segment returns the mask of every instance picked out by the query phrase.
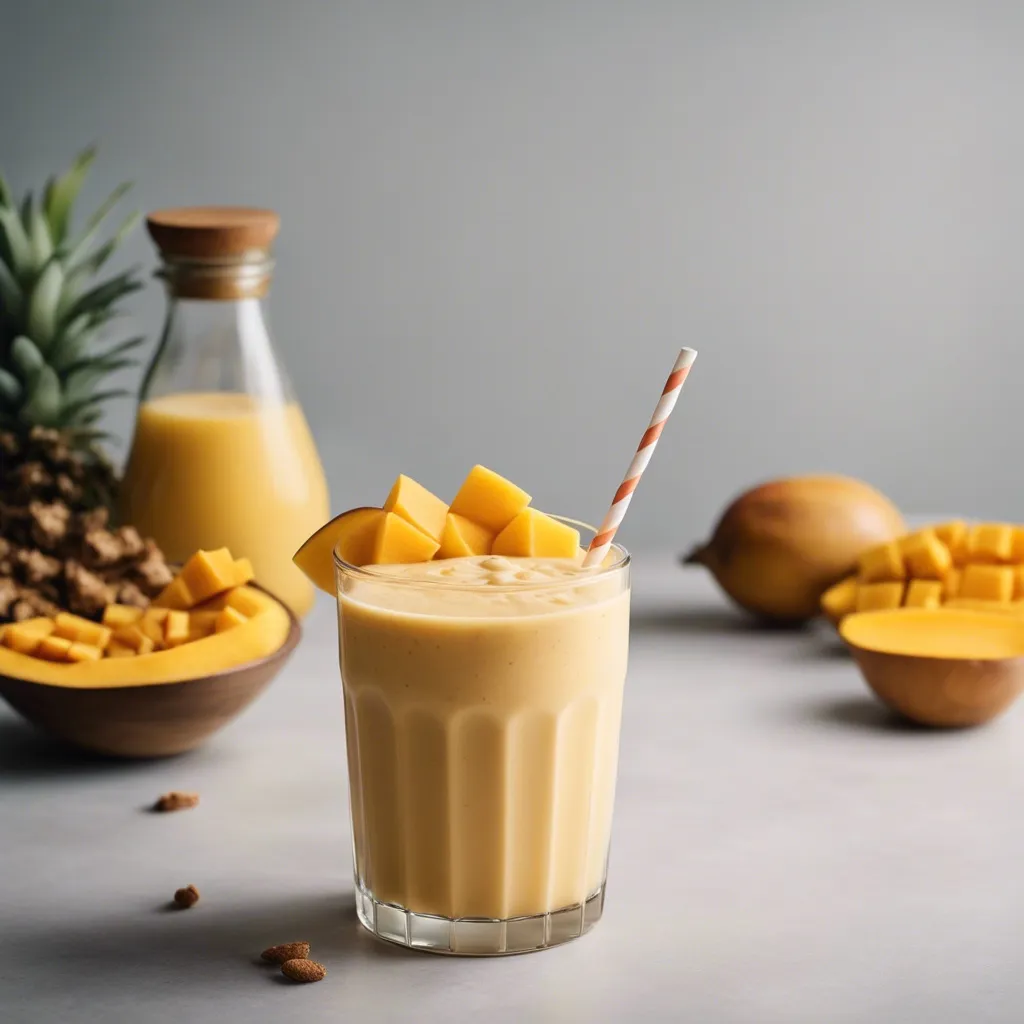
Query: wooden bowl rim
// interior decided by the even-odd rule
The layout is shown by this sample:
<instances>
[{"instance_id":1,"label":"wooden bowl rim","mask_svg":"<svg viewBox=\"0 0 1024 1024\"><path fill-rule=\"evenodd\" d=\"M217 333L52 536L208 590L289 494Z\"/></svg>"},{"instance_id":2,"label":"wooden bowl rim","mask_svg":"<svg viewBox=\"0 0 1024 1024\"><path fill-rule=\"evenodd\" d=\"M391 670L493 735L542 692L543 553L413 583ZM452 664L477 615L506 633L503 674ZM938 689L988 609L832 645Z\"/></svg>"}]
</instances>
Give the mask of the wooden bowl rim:
<instances>
[{"instance_id":1,"label":"wooden bowl rim","mask_svg":"<svg viewBox=\"0 0 1024 1024\"><path fill-rule=\"evenodd\" d=\"M266 594L278 603L285 611L289 620L289 629L284 641L277 649L259 658L237 664L209 674L192 678L149 683L121 684L97 687L68 686L57 683L43 682L0 673L0 681L8 681L30 686L44 687L49 690L83 693L121 693L131 691L141 691L156 688L183 686L193 683L223 679L240 672L245 672L267 665L291 653L298 644L302 633L301 624L288 605L266 588L253 581L246 586L252 586Z\"/></svg>"}]
</instances>

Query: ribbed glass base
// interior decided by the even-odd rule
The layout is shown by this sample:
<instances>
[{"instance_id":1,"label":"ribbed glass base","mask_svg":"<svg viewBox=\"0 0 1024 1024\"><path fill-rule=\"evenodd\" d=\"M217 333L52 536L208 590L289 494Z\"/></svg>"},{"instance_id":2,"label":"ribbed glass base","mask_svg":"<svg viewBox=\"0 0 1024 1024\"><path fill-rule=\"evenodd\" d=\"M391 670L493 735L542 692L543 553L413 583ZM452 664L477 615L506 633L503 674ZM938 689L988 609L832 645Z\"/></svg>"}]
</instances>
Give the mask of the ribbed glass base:
<instances>
[{"instance_id":1,"label":"ribbed glass base","mask_svg":"<svg viewBox=\"0 0 1024 1024\"><path fill-rule=\"evenodd\" d=\"M450 918L416 913L398 905L380 902L356 880L356 903L359 920L366 929L381 939L413 949L443 954L469 956L494 956L536 951L571 941L593 928L603 915L605 884L583 902L540 915L502 919L474 918Z\"/></svg>"}]
</instances>

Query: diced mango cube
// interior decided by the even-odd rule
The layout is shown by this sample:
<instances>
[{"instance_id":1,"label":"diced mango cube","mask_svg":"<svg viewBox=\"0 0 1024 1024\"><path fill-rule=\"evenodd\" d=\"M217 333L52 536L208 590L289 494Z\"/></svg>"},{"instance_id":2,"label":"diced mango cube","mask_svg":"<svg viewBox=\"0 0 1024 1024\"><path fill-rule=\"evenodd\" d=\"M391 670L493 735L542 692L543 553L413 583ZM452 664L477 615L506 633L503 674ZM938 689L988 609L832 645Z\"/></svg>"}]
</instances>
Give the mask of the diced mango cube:
<instances>
[{"instance_id":1,"label":"diced mango cube","mask_svg":"<svg viewBox=\"0 0 1024 1024\"><path fill-rule=\"evenodd\" d=\"M236 609L229 606L220 611L215 622L215 632L220 633L235 627L241 625L247 621L247 617Z\"/></svg>"},{"instance_id":2,"label":"diced mango cube","mask_svg":"<svg viewBox=\"0 0 1024 1024\"><path fill-rule=\"evenodd\" d=\"M862 584L858 587L856 608L857 612L897 608L901 606L905 584L901 581L886 581L881 582Z\"/></svg>"},{"instance_id":3,"label":"diced mango cube","mask_svg":"<svg viewBox=\"0 0 1024 1024\"><path fill-rule=\"evenodd\" d=\"M190 616L188 612L180 610L170 610L164 620L163 625L163 644L170 648L187 642L190 628Z\"/></svg>"},{"instance_id":4,"label":"diced mango cube","mask_svg":"<svg viewBox=\"0 0 1024 1024\"><path fill-rule=\"evenodd\" d=\"M54 628L54 622L50 618L37 617L8 625L4 628L2 640L3 645L10 649L22 654L31 655L36 651L43 638L51 634Z\"/></svg>"},{"instance_id":5,"label":"diced mango cube","mask_svg":"<svg viewBox=\"0 0 1024 1024\"><path fill-rule=\"evenodd\" d=\"M106 648L105 655L110 658L135 657L137 652L133 648L121 643L113 638Z\"/></svg>"},{"instance_id":6,"label":"diced mango cube","mask_svg":"<svg viewBox=\"0 0 1024 1024\"><path fill-rule=\"evenodd\" d=\"M151 653L156 646L154 638L141 630L141 619L139 623L123 627L115 631L113 641L130 648L140 655Z\"/></svg>"},{"instance_id":7,"label":"diced mango cube","mask_svg":"<svg viewBox=\"0 0 1024 1024\"><path fill-rule=\"evenodd\" d=\"M239 558L234 561L234 586L237 587L245 585L254 579L255 573L251 560L247 558Z\"/></svg>"},{"instance_id":8,"label":"diced mango cube","mask_svg":"<svg viewBox=\"0 0 1024 1024\"><path fill-rule=\"evenodd\" d=\"M942 590L943 584L940 580L922 579L914 579L909 582L904 600L904 607L933 608L940 607L942 600Z\"/></svg>"},{"instance_id":9,"label":"diced mango cube","mask_svg":"<svg viewBox=\"0 0 1024 1024\"><path fill-rule=\"evenodd\" d=\"M469 519L496 534L500 533L531 501L530 495L496 473L478 464L471 469L452 502L449 511Z\"/></svg>"},{"instance_id":10,"label":"diced mango cube","mask_svg":"<svg viewBox=\"0 0 1024 1024\"><path fill-rule=\"evenodd\" d=\"M70 662L99 661L103 657L104 651L100 647L78 641L80 642L72 642L70 647L67 652L66 659Z\"/></svg>"},{"instance_id":11,"label":"diced mango cube","mask_svg":"<svg viewBox=\"0 0 1024 1024\"><path fill-rule=\"evenodd\" d=\"M439 547L439 543L398 515L390 512L385 514L380 523L375 541L372 560L374 564L417 563L431 560Z\"/></svg>"},{"instance_id":12,"label":"diced mango cube","mask_svg":"<svg viewBox=\"0 0 1024 1024\"><path fill-rule=\"evenodd\" d=\"M449 507L439 498L416 481L406 475L399 475L392 488L383 506L384 511L395 513L440 544Z\"/></svg>"},{"instance_id":13,"label":"diced mango cube","mask_svg":"<svg viewBox=\"0 0 1024 1024\"><path fill-rule=\"evenodd\" d=\"M163 607L176 610L189 610L196 602L180 574L172 580L153 601L151 607Z\"/></svg>"},{"instance_id":14,"label":"diced mango cube","mask_svg":"<svg viewBox=\"0 0 1024 1024\"><path fill-rule=\"evenodd\" d=\"M1008 603L1014 595L1014 567L983 564L969 564L964 568L958 593L958 598L976 599Z\"/></svg>"},{"instance_id":15,"label":"diced mango cube","mask_svg":"<svg viewBox=\"0 0 1024 1024\"><path fill-rule=\"evenodd\" d=\"M136 625L143 634L151 639L154 645L154 649L159 649L163 647L163 642L164 628L163 621L144 615Z\"/></svg>"},{"instance_id":16,"label":"diced mango cube","mask_svg":"<svg viewBox=\"0 0 1024 1024\"><path fill-rule=\"evenodd\" d=\"M1014 587L1013 596L1015 600L1024 599L1024 565L1013 565Z\"/></svg>"},{"instance_id":17,"label":"diced mango cube","mask_svg":"<svg viewBox=\"0 0 1024 1024\"><path fill-rule=\"evenodd\" d=\"M851 575L828 589L822 596L820 600L821 609L827 618L834 623L838 623L846 615L854 611L856 607L858 584L856 576Z\"/></svg>"},{"instance_id":18,"label":"diced mango cube","mask_svg":"<svg viewBox=\"0 0 1024 1024\"><path fill-rule=\"evenodd\" d=\"M448 513L441 538L440 547L435 557L441 559L490 554L496 534L485 527L457 513Z\"/></svg>"},{"instance_id":19,"label":"diced mango cube","mask_svg":"<svg viewBox=\"0 0 1024 1024\"><path fill-rule=\"evenodd\" d=\"M112 632L111 628L81 617L65 612L59 612L54 620L54 634L59 637L99 647L102 650L110 640Z\"/></svg>"},{"instance_id":20,"label":"diced mango cube","mask_svg":"<svg viewBox=\"0 0 1024 1024\"><path fill-rule=\"evenodd\" d=\"M190 557L179 575L192 599L193 604L199 603L233 586L235 578L235 564L230 552L226 547L210 551L200 550Z\"/></svg>"},{"instance_id":21,"label":"diced mango cube","mask_svg":"<svg viewBox=\"0 0 1024 1024\"><path fill-rule=\"evenodd\" d=\"M249 587L238 587L229 592L226 596L225 607L233 608L248 618L256 615L266 607L265 599L259 592Z\"/></svg>"},{"instance_id":22,"label":"diced mango cube","mask_svg":"<svg viewBox=\"0 0 1024 1024\"><path fill-rule=\"evenodd\" d=\"M858 560L859 579L862 584L902 580L906 578L906 570L899 541L890 541L863 551Z\"/></svg>"},{"instance_id":23,"label":"diced mango cube","mask_svg":"<svg viewBox=\"0 0 1024 1024\"><path fill-rule=\"evenodd\" d=\"M922 529L900 540L900 547L908 575L913 578L929 580L941 580L946 572L952 567L952 557L948 547L943 543L931 529Z\"/></svg>"},{"instance_id":24,"label":"diced mango cube","mask_svg":"<svg viewBox=\"0 0 1024 1024\"><path fill-rule=\"evenodd\" d=\"M33 653L35 657L51 661L62 662L68 660L68 653L72 645L73 641L67 638L50 634L42 638Z\"/></svg>"},{"instance_id":25,"label":"diced mango cube","mask_svg":"<svg viewBox=\"0 0 1024 1024\"><path fill-rule=\"evenodd\" d=\"M215 623L220 610L193 610L189 615L189 630L190 634L198 634L204 636L214 631Z\"/></svg>"},{"instance_id":26,"label":"diced mango cube","mask_svg":"<svg viewBox=\"0 0 1024 1024\"><path fill-rule=\"evenodd\" d=\"M492 546L492 554L510 557L521 556L560 558L575 558L579 547L579 534L577 530L534 509L527 507L522 511L497 535Z\"/></svg>"},{"instance_id":27,"label":"diced mango cube","mask_svg":"<svg viewBox=\"0 0 1024 1024\"><path fill-rule=\"evenodd\" d=\"M1010 562L1013 552L1013 527L1008 524L990 523L972 526L968 531L966 543L967 562L993 564Z\"/></svg>"},{"instance_id":28,"label":"diced mango cube","mask_svg":"<svg viewBox=\"0 0 1024 1024\"><path fill-rule=\"evenodd\" d=\"M967 526L965 522L957 520L937 524L931 528L938 538L950 551L954 565L963 565L966 559L966 546Z\"/></svg>"},{"instance_id":29,"label":"diced mango cube","mask_svg":"<svg viewBox=\"0 0 1024 1024\"><path fill-rule=\"evenodd\" d=\"M119 604L109 604L104 609L102 620L104 625L114 629L137 622L143 614L143 609L132 606Z\"/></svg>"},{"instance_id":30,"label":"diced mango cube","mask_svg":"<svg viewBox=\"0 0 1024 1024\"><path fill-rule=\"evenodd\" d=\"M1011 556L1013 562L1020 563L1024 562L1024 527L1014 527L1012 533L1012 549Z\"/></svg>"},{"instance_id":31,"label":"diced mango cube","mask_svg":"<svg viewBox=\"0 0 1024 1024\"><path fill-rule=\"evenodd\" d=\"M947 601L951 598L956 597L959 591L962 575L962 570L957 568L950 568L943 578L943 586L942 590L943 600Z\"/></svg>"}]
</instances>

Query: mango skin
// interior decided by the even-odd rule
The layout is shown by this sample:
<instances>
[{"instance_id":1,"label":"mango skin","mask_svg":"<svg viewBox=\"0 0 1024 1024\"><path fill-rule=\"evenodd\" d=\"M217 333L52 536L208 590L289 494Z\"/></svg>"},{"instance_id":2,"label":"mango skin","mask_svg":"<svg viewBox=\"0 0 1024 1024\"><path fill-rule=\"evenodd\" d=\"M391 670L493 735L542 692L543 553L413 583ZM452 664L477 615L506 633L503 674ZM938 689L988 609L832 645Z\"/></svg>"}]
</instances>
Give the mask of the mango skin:
<instances>
[{"instance_id":1,"label":"mango skin","mask_svg":"<svg viewBox=\"0 0 1024 1024\"><path fill-rule=\"evenodd\" d=\"M781 624L800 624L820 615L820 598L826 589L855 571L858 557L865 549L905 534L906 526L898 508L882 494L861 481L841 476L805 476L770 481L747 491L730 504L717 523L712 538L685 558L683 563L705 565L732 602L764 621Z\"/></svg>"},{"instance_id":2,"label":"mango skin","mask_svg":"<svg viewBox=\"0 0 1024 1024\"><path fill-rule=\"evenodd\" d=\"M88 689L174 683L203 677L268 656L280 648L288 637L291 621L289 614L282 605L269 595L254 588L246 588L259 597L262 609L246 622L228 631L191 642L175 648L132 657L68 664L50 663L0 646L0 675L47 685Z\"/></svg>"}]
</instances>

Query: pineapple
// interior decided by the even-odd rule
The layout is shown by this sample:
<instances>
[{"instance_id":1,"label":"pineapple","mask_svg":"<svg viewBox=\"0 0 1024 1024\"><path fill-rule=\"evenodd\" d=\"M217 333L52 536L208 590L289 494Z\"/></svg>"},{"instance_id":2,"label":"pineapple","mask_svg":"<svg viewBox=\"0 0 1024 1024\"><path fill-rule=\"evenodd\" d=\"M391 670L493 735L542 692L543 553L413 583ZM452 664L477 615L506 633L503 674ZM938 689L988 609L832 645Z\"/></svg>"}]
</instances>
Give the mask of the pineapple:
<instances>
[{"instance_id":1,"label":"pineapple","mask_svg":"<svg viewBox=\"0 0 1024 1024\"><path fill-rule=\"evenodd\" d=\"M39 202L30 192L18 205L0 176L0 623L66 610L96 619L113 602L144 607L173 577L158 546L128 525L116 527L108 523L117 479L98 442L105 436L97 429L104 401L125 394L103 385L108 376L134 363L128 354L144 341L141 337L102 346L99 335L117 314L119 301L142 286L135 269L97 281L103 266L138 220L132 213L108 240L99 241L102 223L129 187L120 185L77 234L71 232L71 209L94 157L92 148L82 153L68 172L48 183Z\"/></svg>"},{"instance_id":2,"label":"pineapple","mask_svg":"<svg viewBox=\"0 0 1024 1024\"><path fill-rule=\"evenodd\" d=\"M119 301L142 286L135 267L105 280L96 280L103 266L138 221L138 213L131 213L109 239L99 242L102 223L130 186L121 184L75 234L71 229L72 207L96 153L92 148L85 150L63 176L50 179L39 201L29 191L17 205L5 181L0 176L0 430L25 439L34 426L59 429L66 444L84 457L88 466L93 467L96 489L110 478L109 468L97 442L104 436L96 427L106 401L129 393L103 387L104 379L135 362L128 354L145 340L140 336L100 348L99 335L117 314ZM100 492L97 499L109 505L114 495ZM8 484L0 478L0 501Z\"/></svg>"}]
</instances>

